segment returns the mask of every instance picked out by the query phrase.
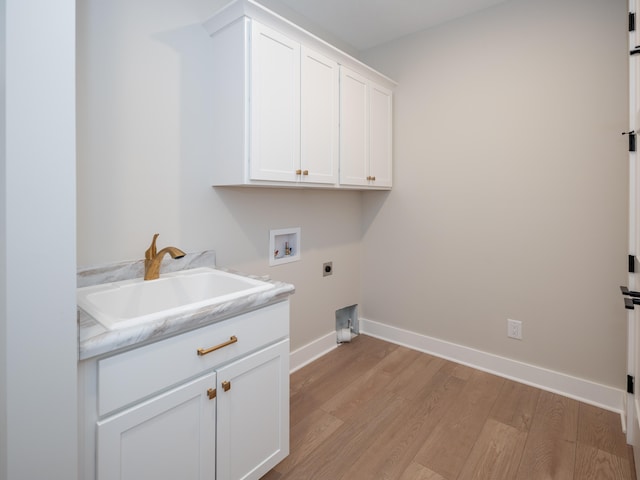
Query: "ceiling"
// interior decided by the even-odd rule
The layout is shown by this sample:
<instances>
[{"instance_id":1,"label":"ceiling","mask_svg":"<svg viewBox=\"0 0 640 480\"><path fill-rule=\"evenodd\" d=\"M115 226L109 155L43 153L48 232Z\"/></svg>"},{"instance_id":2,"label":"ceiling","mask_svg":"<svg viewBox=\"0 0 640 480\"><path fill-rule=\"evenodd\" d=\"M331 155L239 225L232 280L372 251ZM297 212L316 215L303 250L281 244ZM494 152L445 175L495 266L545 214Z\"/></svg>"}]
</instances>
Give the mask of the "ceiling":
<instances>
[{"instance_id":1,"label":"ceiling","mask_svg":"<svg viewBox=\"0 0 640 480\"><path fill-rule=\"evenodd\" d=\"M508 0L279 0L279 2L312 22L325 31L338 38L360 51L379 45L398 38L498 4Z\"/></svg>"}]
</instances>

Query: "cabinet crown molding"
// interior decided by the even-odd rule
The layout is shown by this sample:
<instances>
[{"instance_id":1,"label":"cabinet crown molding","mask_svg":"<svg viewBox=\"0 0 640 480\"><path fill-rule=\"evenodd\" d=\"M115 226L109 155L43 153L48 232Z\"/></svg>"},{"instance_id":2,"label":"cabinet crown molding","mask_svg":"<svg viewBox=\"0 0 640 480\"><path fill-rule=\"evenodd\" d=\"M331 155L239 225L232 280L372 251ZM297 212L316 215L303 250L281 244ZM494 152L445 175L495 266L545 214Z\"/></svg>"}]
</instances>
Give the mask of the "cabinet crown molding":
<instances>
[{"instance_id":1,"label":"cabinet crown molding","mask_svg":"<svg viewBox=\"0 0 640 480\"><path fill-rule=\"evenodd\" d=\"M315 35L305 30L291 21L252 0L234 0L219 10L202 24L209 35L213 35L230 24L244 17L256 20L268 26L277 30L291 38L312 48L336 60L339 64L360 72L389 89L392 89L398 84L393 80Z\"/></svg>"}]
</instances>

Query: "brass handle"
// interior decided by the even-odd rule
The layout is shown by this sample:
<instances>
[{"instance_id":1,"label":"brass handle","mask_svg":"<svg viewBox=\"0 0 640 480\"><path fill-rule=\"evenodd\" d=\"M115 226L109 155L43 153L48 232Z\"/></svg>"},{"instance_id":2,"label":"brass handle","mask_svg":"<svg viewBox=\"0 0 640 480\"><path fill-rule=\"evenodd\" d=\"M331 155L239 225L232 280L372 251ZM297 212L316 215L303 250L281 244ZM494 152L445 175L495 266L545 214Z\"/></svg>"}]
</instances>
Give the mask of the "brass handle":
<instances>
[{"instance_id":1,"label":"brass handle","mask_svg":"<svg viewBox=\"0 0 640 480\"><path fill-rule=\"evenodd\" d=\"M215 388L209 388L207 391L208 398L211 400L215 398L217 393Z\"/></svg>"},{"instance_id":2,"label":"brass handle","mask_svg":"<svg viewBox=\"0 0 640 480\"><path fill-rule=\"evenodd\" d=\"M229 381L223 381L221 385L222 385L223 390L226 392L231 389L231 382Z\"/></svg>"},{"instance_id":3,"label":"brass handle","mask_svg":"<svg viewBox=\"0 0 640 480\"><path fill-rule=\"evenodd\" d=\"M366 179L370 181L375 181L376 179L376 177L374 176L367 176Z\"/></svg>"},{"instance_id":4,"label":"brass handle","mask_svg":"<svg viewBox=\"0 0 640 480\"><path fill-rule=\"evenodd\" d=\"M296 175L300 175L302 174L302 170L299 169L295 171Z\"/></svg>"},{"instance_id":5,"label":"brass handle","mask_svg":"<svg viewBox=\"0 0 640 480\"><path fill-rule=\"evenodd\" d=\"M309 175L309 171L307 170L305 170L301 173L304 175Z\"/></svg>"},{"instance_id":6,"label":"brass handle","mask_svg":"<svg viewBox=\"0 0 640 480\"><path fill-rule=\"evenodd\" d=\"M220 349L237 342L238 340L236 336L231 336L229 341L220 344L209 348L208 349L200 348L197 349L197 355L202 356L212 352Z\"/></svg>"}]
</instances>

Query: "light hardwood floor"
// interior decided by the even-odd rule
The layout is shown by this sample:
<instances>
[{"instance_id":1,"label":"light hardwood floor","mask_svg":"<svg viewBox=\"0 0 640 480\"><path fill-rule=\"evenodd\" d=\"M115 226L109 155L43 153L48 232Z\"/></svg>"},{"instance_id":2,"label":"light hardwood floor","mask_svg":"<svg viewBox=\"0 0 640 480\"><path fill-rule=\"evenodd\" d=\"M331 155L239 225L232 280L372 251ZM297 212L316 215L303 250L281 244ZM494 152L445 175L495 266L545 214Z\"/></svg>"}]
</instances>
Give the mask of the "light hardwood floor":
<instances>
[{"instance_id":1,"label":"light hardwood floor","mask_svg":"<svg viewBox=\"0 0 640 480\"><path fill-rule=\"evenodd\" d=\"M360 334L351 343L343 345L291 375L291 447L289 457L264 476L262 480L369 480L378 479L401 480L452 480L457 479L528 480L544 479L577 480L635 479L633 460L623 434L619 415L570 399Z\"/></svg>"}]
</instances>

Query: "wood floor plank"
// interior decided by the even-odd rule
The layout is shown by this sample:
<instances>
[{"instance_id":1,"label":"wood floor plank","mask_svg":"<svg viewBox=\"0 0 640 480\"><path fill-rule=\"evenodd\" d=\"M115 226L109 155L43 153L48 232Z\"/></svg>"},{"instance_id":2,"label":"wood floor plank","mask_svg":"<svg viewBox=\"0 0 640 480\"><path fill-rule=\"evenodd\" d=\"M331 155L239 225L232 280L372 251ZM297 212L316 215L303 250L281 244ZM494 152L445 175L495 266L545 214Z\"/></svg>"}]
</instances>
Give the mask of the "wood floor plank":
<instances>
[{"instance_id":1,"label":"wood floor plank","mask_svg":"<svg viewBox=\"0 0 640 480\"><path fill-rule=\"evenodd\" d=\"M400 480L446 480L441 476L425 467L417 463L412 462L403 473L399 479Z\"/></svg>"},{"instance_id":2,"label":"wood floor plank","mask_svg":"<svg viewBox=\"0 0 640 480\"><path fill-rule=\"evenodd\" d=\"M282 478L282 474L276 470L272 469L263 476L262 475L261 480L279 480Z\"/></svg>"},{"instance_id":3,"label":"wood floor plank","mask_svg":"<svg viewBox=\"0 0 640 480\"><path fill-rule=\"evenodd\" d=\"M632 476L629 463L627 459L612 454L584 444L578 444L576 454L576 467L574 476L574 480L632 480Z\"/></svg>"},{"instance_id":4,"label":"wood floor plank","mask_svg":"<svg viewBox=\"0 0 640 480\"><path fill-rule=\"evenodd\" d=\"M456 478L475 443L491 410L503 383L504 379L476 370L472 374L466 384L427 440L415 457L415 461L447 478Z\"/></svg>"},{"instance_id":5,"label":"wood floor plank","mask_svg":"<svg viewBox=\"0 0 640 480\"><path fill-rule=\"evenodd\" d=\"M577 440L577 427L579 403L578 401L546 391L541 391L536 409L535 422L532 426L532 429L538 429L551 430L563 439L574 442Z\"/></svg>"},{"instance_id":6,"label":"wood floor plank","mask_svg":"<svg viewBox=\"0 0 640 480\"><path fill-rule=\"evenodd\" d=\"M400 347L390 353L373 365L375 367L365 371L319 407L338 418L346 419L350 417L374 396L379 395L381 391L415 359L414 352L404 347Z\"/></svg>"},{"instance_id":7,"label":"wood floor plank","mask_svg":"<svg viewBox=\"0 0 640 480\"><path fill-rule=\"evenodd\" d=\"M370 337L366 338L359 336L350 343L342 345L331 352L337 360L321 362L317 369L305 367L294 373L295 378L291 377L290 418L290 425L294 425L312 410L317 408L338 393L360 378L386 356L399 347ZM326 355L319 360L324 360Z\"/></svg>"},{"instance_id":8,"label":"wood floor plank","mask_svg":"<svg viewBox=\"0 0 640 480\"><path fill-rule=\"evenodd\" d=\"M465 365L459 364L455 364L454 362L450 362L453 366L451 374L463 380L469 380L475 371L474 369Z\"/></svg>"},{"instance_id":9,"label":"wood floor plank","mask_svg":"<svg viewBox=\"0 0 640 480\"><path fill-rule=\"evenodd\" d=\"M313 455L309 455L301 460L294 469L283 475L282 479L340 479L353 462L357 461L388 424L396 419L406 405L406 400L389 392L384 392L379 396L374 398L355 414L353 418L343 424L334 434L319 445Z\"/></svg>"},{"instance_id":10,"label":"wood floor plank","mask_svg":"<svg viewBox=\"0 0 640 480\"><path fill-rule=\"evenodd\" d=\"M505 380L499 395L490 414L490 417L505 424L510 425L520 430L528 432L530 429L540 393L539 389L509 380Z\"/></svg>"},{"instance_id":11,"label":"wood floor plank","mask_svg":"<svg viewBox=\"0 0 640 480\"><path fill-rule=\"evenodd\" d=\"M281 474L287 473L294 468L303 459L313 454L317 447L334 433L345 422L319 409L314 411L291 429L290 436L291 454L276 466L275 470Z\"/></svg>"},{"instance_id":12,"label":"wood floor plank","mask_svg":"<svg viewBox=\"0 0 640 480\"><path fill-rule=\"evenodd\" d=\"M635 480L635 468L630 447L625 444L619 415L541 390L487 374L452 362L395 345L362 334L346 344L291 375L291 455L264 476L265 480L453 480L473 478L495 480L592 480ZM343 412L340 419L331 413Z\"/></svg>"},{"instance_id":13,"label":"wood floor plank","mask_svg":"<svg viewBox=\"0 0 640 480\"><path fill-rule=\"evenodd\" d=\"M313 368L308 365L298 370L291 375L291 394L294 395L302 390L308 390L320 382L327 382L338 371L343 371L348 369L354 363L354 359L362 359L365 364L372 364L372 358L382 359L389 351L395 350L397 346L372 337L356 336L351 343L340 345L328 354L321 357L313 362Z\"/></svg>"},{"instance_id":14,"label":"wood floor plank","mask_svg":"<svg viewBox=\"0 0 640 480\"><path fill-rule=\"evenodd\" d=\"M549 392L541 392L539 398L534 417L519 467L517 479L522 480L553 479L561 480L573 478L575 462L578 408L578 402Z\"/></svg>"},{"instance_id":15,"label":"wood floor plank","mask_svg":"<svg viewBox=\"0 0 640 480\"><path fill-rule=\"evenodd\" d=\"M578 433L577 438L578 442L626 459L628 451L625 437L621 430L621 422L620 415L616 413L607 411L581 402L579 406L578 429Z\"/></svg>"},{"instance_id":16,"label":"wood floor plank","mask_svg":"<svg viewBox=\"0 0 640 480\"><path fill-rule=\"evenodd\" d=\"M509 479L515 478L526 440L527 432L500 422L489 417L463 468L457 479L462 480Z\"/></svg>"},{"instance_id":17,"label":"wood floor plank","mask_svg":"<svg viewBox=\"0 0 640 480\"><path fill-rule=\"evenodd\" d=\"M387 390L392 391L401 396L407 399L415 399L418 395L423 395L422 391L427 384L429 384L434 375L442 369L445 364L450 363L446 360L418 352L413 362L385 386Z\"/></svg>"},{"instance_id":18,"label":"wood floor plank","mask_svg":"<svg viewBox=\"0 0 640 480\"><path fill-rule=\"evenodd\" d=\"M429 384L424 388L421 396L406 404L406 411L400 413L395 422L391 423L381 434L346 472L344 477L350 479L359 476L368 480L383 479L395 479L401 476L403 472L412 461L415 455L459 394L465 383L459 379L438 371L434 376Z\"/></svg>"}]
</instances>

